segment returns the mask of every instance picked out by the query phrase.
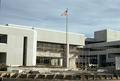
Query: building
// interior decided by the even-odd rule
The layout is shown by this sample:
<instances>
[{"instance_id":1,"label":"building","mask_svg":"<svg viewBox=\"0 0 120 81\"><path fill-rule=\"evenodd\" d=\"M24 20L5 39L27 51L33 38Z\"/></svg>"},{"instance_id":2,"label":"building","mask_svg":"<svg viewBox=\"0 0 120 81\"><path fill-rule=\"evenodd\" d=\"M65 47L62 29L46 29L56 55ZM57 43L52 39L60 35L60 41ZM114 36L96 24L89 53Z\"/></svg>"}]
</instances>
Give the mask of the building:
<instances>
[{"instance_id":1,"label":"building","mask_svg":"<svg viewBox=\"0 0 120 81\"><path fill-rule=\"evenodd\" d=\"M91 68L91 66L93 66L97 68L109 68L113 69L118 70L120 69L120 31L116 31L108 29L106 29L104 30L96 31L94 34L94 38L87 38L85 42L86 43L84 47L84 54L83 54L79 56L82 61L81 60L81 64L85 65L89 68Z\"/></svg>"},{"instance_id":2,"label":"building","mask_svg":"<svg viewBox=\"0 0 120 81\"><path fill-rule=\"evenodd\" d=\"M32 66L47 67L64 68L68 66L70 66L67 68L73 69L80 68L84 69L101 68L107 68L119 70L120 68L120 32L108 29L97 31L94 34L94 38L86 38L83 34L73 33L68 32L69 53L69 56L67 56L66 49L67 45L66 44L66 32L51 30L40 28L35 28L18 25L7 24L5 25L0 25L0 64L5 64L11 66ZM69 60L69 63L66 61Z\"/></svg>"},{"instance_id":3,"label":"building","mask_svg":"<svg viewBox=\"0 0 120 81\"><path fill-rule=\"evenodd\" d=\"M76 68L76 57L80 54L79 49L85 45L85 37L83 34L71 33L69 31L68 36L69 49L70 49L69 53L69 58L68 57L66 54L66 33L64 32L51 30L36 28L28 27L17 25L8 24L6 25L0 25L0 63L3 64L1 63L11 66L32 66L49 67L66 67L67 65L67 64L66 60L69 59L69 63L69 68Z\"/></svg>"}]
</instances>

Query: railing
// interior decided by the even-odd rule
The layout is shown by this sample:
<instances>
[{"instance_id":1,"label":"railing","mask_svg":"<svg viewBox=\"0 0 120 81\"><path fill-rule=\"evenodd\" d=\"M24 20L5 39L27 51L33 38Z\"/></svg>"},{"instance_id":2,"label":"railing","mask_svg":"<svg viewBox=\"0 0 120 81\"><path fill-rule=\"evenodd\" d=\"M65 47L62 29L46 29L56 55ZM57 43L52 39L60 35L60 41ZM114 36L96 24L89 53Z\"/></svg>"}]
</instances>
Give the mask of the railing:
<instances>
[{"instance_id":1,"label":"railing","mask_svg":"<svg viewBox=\"0 0 120 81\"><path fill-rule=\"evenodd\" d=\"M27 81L25 80L30 81L39 81L37 80L42 81L67 81L65 80L70 81L113 81L118 80L119 81L120 80L120 76L119 75L105 74L89 74L85 73L79 74L66 74L68 75L64 74L47 74L33 73L26 73L28 74L24 73L23 74L19 73L21 74L16 73L12 73L4 72L6 73L2 73L0 74L1 78L1 81L3 80L4 81L4 80L7 81Z\"/></svg>"}]
</instances>

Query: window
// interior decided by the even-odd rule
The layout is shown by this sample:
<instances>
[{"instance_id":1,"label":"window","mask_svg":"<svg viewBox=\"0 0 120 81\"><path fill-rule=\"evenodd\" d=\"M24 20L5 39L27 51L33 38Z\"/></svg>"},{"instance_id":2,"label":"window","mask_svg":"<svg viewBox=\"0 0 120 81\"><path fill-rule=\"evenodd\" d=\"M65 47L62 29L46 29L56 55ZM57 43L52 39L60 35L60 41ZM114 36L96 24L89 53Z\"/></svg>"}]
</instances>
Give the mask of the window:
<instances>
[{"instance_id":1,"label":"window","mask_svg":"<svg viewBox=\"0 0 120 81\"><path fill-rule=\"evenodd\" d=\"M120 48L120 45L111 45L113 46L108 46L108 48Z\"/></svg>"},{"instance_id":2,"label":"window","mask_svg":"<svg viewBox=\"0 0 120 81\"><path fill-rule=\"evenodd\" d=\"M6 56L7 54L3 52L4 53L0 52L0 64L6 64Z\"/></svg>"},{"instance_id":3,"label":"window","mask_svg":"<svg viewBox=\"0 0 120 81\"><path fill-rule=\"evenodd\" d=\"M7 35L3 34L0 34L0 43L7 43Z\"/></svg>"},{"instance_id":4,"label":"window","mask_svg":"<svg viewBox=\"0 0 120 81\"><path fill-rule=\"evenodd\" d=\"M116 56L113 54L108 54L108 58L114 58Z\"/></svg>"},{"instance_id":5,"label":"window","mask_svg":"<svg viewBox=\"0 0 120 81\"><path fill-rule=\"evenodd\" d=\"M50 65L50 63L51 59L48 57L41 57L37 56L36 63L36 64L41 65Z\"/></svg>"}]
</instances>

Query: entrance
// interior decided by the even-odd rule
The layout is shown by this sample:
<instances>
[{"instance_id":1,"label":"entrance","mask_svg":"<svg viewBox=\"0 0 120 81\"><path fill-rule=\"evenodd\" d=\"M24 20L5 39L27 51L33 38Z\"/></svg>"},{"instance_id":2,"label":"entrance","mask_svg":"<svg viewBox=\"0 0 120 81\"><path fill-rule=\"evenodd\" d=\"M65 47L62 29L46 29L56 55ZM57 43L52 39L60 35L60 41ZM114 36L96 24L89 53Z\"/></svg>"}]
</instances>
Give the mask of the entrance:
<instances>
[{"instance_id":1,"label":"entrance","mask_svg":"<svg viewBox=\"0 0 120 81\"><path fill-rule=\"evenodd\" d=\"M106 65L106 55L100 55L99 58L99 66L101 67L105 67Z\"/></svg>"}]
</instances>

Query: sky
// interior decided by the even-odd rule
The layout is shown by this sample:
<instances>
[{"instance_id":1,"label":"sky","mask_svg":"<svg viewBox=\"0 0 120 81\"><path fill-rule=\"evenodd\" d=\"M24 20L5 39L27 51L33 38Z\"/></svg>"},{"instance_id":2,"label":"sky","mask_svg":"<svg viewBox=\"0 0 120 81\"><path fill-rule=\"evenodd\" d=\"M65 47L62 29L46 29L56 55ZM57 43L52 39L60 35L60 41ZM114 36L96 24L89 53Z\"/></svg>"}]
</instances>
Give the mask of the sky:
<instances>
[{"instance_id":1,"label":"sky","mask_svg":"<svg viewBox=\"0 0 120 81\"><path fill-rule=\"evenodd\" d=\"M93 32L99 30L108 28L111 29L116 30L120 30L120 0L1 0L0 11L0 24L15 24L20 25L31 26L35 27L44 28L62 31L65 31L65 16L61 16L61 15L68 7L68 15L69 13L68 20L68 31L71 32L80 33L84 34L89 37L91 37L93 36Z\"/></svg>"}]
</instances>

